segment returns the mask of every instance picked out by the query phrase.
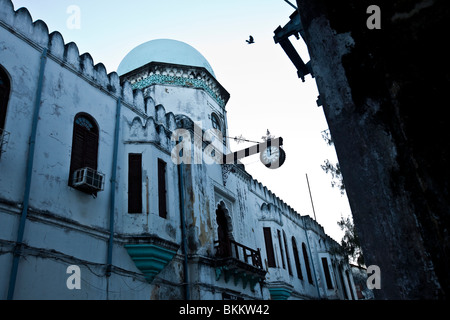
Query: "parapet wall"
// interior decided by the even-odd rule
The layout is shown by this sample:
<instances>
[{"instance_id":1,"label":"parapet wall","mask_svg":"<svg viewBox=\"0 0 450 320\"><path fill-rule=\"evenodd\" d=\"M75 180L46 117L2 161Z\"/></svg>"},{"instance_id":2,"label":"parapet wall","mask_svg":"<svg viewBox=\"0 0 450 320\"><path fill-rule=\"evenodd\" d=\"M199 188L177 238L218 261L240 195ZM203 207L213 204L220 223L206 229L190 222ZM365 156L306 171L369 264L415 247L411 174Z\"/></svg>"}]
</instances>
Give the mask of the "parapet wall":
<instances>
[{"instance_id":1,"label":"parapet wall","mask_svg":"<svg viewBox=\"0 0 450 320\"><path fill-rule=\"evenodd\" d=\"M46 47L48 50L48 57L58 62L63 66L79 75L79 76L106 93L121 99L127 107L131 108L144 117L149 117L145 112L146 101L141 90L133 90L130 83L124 82L121 86L119 77L116 72L107 73L105 66L101 63L93 64L93 59L89 53L80 54L77 45L73 42L65 43L62 35L57 31L49 33L46 23L41 20L32 21L32 17L26 8L20 8L14 11L14 6L10 0L0 0L0 25L28 43L38 51L43 51Z\"/></svg>"}]
</instances>

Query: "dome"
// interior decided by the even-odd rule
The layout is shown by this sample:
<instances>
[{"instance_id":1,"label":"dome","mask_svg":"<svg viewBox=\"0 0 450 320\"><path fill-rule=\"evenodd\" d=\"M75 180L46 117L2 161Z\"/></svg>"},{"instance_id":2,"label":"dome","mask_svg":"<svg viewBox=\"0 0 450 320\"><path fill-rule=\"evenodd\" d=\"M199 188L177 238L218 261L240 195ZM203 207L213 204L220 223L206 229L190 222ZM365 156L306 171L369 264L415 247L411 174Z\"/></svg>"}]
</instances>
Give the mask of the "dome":
<instances>
[{"instance_id":1,"label":"dome","mask_svg":"<svg viewBox=\"0 0 450 320\"><path fill-rule=\"evenodd\" d=\"M188 66L203 67L214 77L216 77L210 65L200 52L191 46L183 42L169 39L157 39L141 44L129 52L121 62L117 70L117 72L120 76L145 65L151 62L156 62L169 63Z\"/></svg>"}]
</instances>

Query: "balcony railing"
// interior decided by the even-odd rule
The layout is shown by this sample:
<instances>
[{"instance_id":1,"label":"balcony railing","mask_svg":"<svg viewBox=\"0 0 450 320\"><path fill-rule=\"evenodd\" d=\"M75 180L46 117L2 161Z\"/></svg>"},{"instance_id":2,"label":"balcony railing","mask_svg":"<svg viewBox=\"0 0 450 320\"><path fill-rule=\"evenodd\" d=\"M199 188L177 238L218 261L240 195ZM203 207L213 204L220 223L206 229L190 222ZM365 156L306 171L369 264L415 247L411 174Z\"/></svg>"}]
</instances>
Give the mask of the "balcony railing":
<instances>
[{"instance_id":1,"label":"balcony railing","mask_svg":"<svg viewBox=\"0 0 450 320\"><path fill-rule=\"evenodd\" d=\"M242 244L230 239L226 241L215 241L216 257L221 258L233 258L251 265L256 268L263 269L260 251L259 248L256 250L250 248Z\"/></svg>"},{"instance_id":2,"label":"balcony railing","mask_svg":"<svg viewBox=\"0 0 450 320\"><path fill-rule=\"evenodd\" d=\"M216 257L216 281L220 280L223 274L223 276L225 283L229 282L230 278L234 278L234 285L237 285L241 281L244 290L248 284L253 292L257 283L262 283L264 280L266 272L263 268L260 251L259 249L255 250L248 247L233 240L223 240L221 241L215 241Z\"/></svg>"}]
</instances>

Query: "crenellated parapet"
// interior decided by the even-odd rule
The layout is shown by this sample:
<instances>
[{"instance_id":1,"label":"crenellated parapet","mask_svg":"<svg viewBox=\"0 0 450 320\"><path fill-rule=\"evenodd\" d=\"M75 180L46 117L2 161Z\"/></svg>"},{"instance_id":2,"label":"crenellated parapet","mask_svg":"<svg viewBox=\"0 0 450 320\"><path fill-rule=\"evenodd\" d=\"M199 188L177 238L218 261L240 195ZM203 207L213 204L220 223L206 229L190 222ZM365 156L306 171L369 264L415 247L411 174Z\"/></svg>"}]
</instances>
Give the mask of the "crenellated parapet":
<instances>
[{"instance_id":1,"label":"crenellated parapet","mask_svg":"<svg viewBox=\"0 0 450 320\"><path fill-rule=\"evenodd\" d=\"M283 215L284 215L299 225L303 227L303 222L301 219L301 214L295 210L280 198L264 185L256 179L251 178L250 190L260 198L265 200L262 207L271 208L271 212L278 212Z\"/></svg>"},{"instance_id":2,"label":"crenellated parapet","mask_svg":"<svg viewBox=\"0 0 450 320\"><path fill-rule=\"evenodd\" d=\"M47 48L48 50L47 55L49 59L53 60L62 66L68 69L104 92L116 98L121 98L125 106L145 116L146 116L146 111L154 108L147 108L149 103L144 97L141 90L135 90L130 83L126 81L121 83L119 76L115 71L108 74L103 63L98 63L94 65L94 61L92 57L89 53L84 53L80 55L78 46L73 42L65 43L63 36L57 31L50 33L45 22L38 20L33 22L30 12L25 8L14 9L13 3L9 0L0 0L0 26L4 28L23 40L40 52Z\"/></svg>"},{"instance_id":3,"label":"crenellated parapet","mask_svg":"<svg viewBox=\"0 0 450 320\"><path fill-rule=\"evenodd\" d=\"M166 113L165 108L161 105L159 105L152 108L156 109L152 112L157 116L144 118L142 117L136 116L132 119L128 119L124 116L124 122L123 139L125 143L153 143L158 145L169 153L173 147L175 142L171 140L171 136L177 125L174 114L171 112Z\"/></svg>"}]
</instances>

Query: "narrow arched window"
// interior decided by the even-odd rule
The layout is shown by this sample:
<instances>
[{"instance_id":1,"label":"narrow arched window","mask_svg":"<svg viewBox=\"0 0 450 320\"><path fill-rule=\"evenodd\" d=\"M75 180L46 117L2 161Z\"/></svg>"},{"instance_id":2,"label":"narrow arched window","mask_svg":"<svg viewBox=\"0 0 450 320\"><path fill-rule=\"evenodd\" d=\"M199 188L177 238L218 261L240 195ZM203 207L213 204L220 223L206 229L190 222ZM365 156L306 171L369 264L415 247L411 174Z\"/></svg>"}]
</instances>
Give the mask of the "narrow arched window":
<instances>
[{"instance_id":1,"label":"narrow arched window","mask_svg":"<svg viewBox=\"0 0 450 320\"><path fill-rule=\"evenodd\" d=\"M8 105L10 90L10 81L8 76L6 72L0 64L0 156L4 149L4 142L6 145L6 131L4 131L6 119L7 105Z\"/></svg>"},{"instance_id":2,"label":"narrow arched window","mask_svg":"<svg viewBox=\"0 0 450 320\"><path fill-rule=\"evenodd\" d=\"M274 252L272 236L270 227L263 227L264 238L265 242L266 249L267 261L268 267L276 267L275 257Z\"/></svg>"},{"instance_id":3,"label":"narrow arched window","mask_svg":"<svg viewBox=\"0 0 450 320\"><path fill-rule=\"evenodd\" d=\"M296 241L294 237L292 237L292 244L294 256L295 266L296 264L297 274L298 278L302 280L303 278L301 267L298 250L296 243Z\"/></svg>"},{"instance_id":4,"label":"narrow arched window","mask_svg":"<svg viewBox=\"0 0 450 320\"><path fill-rule=\"evenodd\" d=\"M280 230L277 230L278 241L280 249L280 253L282 262L282 265L283 269L286 269L285 261L284 256L284 250L282 244L281 234Z\"/></svg>"},{"instance_id":5,"label":"narrow arched window","mask_svg":"<svg viewBox=\"0 0 450 320\"><path fill-rule=\"evenodd\" d=\"M70 168L69 181L69 185L76 188L89 193L95 194L91 188L85 188L74 185L74 174L78 169L87 168L91 169L91 172L96 172L97 170L98 149L99 133L99 129L94 119L89 115L84 113L80 113L75 116L73 128L72 150Z\"/></svg>"},{"instance_id":6,"label":"narrow arched window","mask_svg":"<svg viewBox=\"0 0 450 320\"><path fill-rule=\"evenodd\" d=\"M310 265L309 258L306 247L305 243L302 243L302 248L304 259L306 269L307 273L308 281L309 283L314 285L312 277Z\"/></svg>"},{"instance_id":7,"label":"narrow arched window","mask_svg":"<svg viewBox=\"0 0 450 320\"><path fill-rule=\"evenodd\" d=\"M331 278L330 269L328 265L328 261L326 257L322 257L321 262L322 260L322 265L325 276L327 287L327 289L333 289L333 286Z\"/></svg>"},{"instance_id":8,"label":"narrow arched window","mask_svg":"<svg viewBox=\"0 0 450 320\"><path fill-rule=\"evenodd\" d=\"M290 261L289 249L288 248L286 236L284 229L283 231L283 237L285 249L286 255L286 261L288 269L289 274L292 275L292 271Z\"/></svg>"}]
</instances>

